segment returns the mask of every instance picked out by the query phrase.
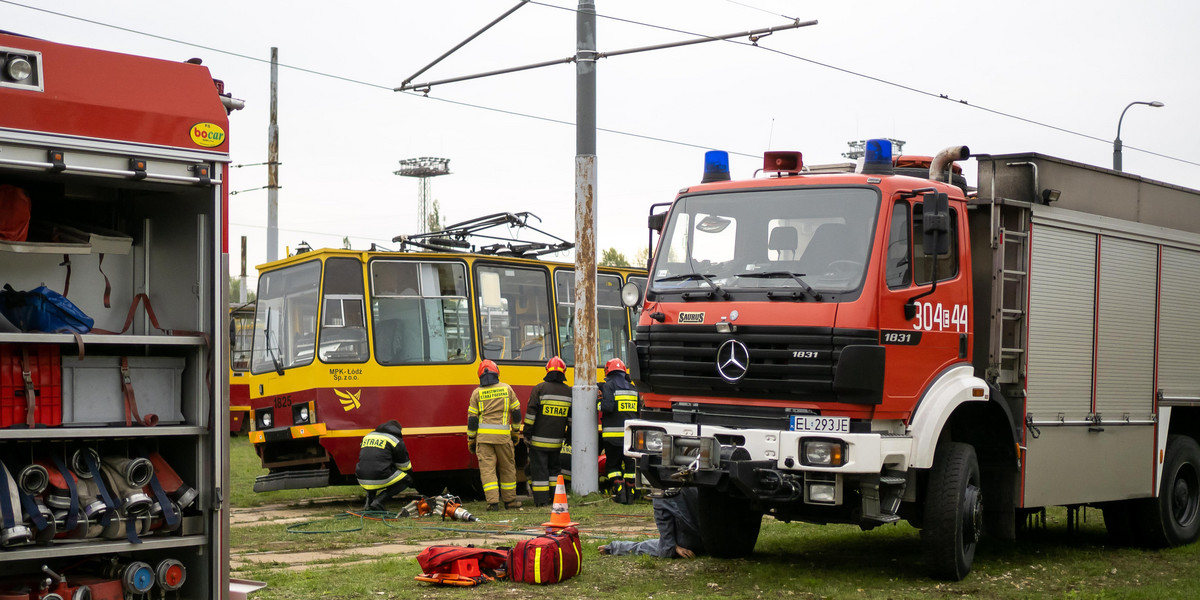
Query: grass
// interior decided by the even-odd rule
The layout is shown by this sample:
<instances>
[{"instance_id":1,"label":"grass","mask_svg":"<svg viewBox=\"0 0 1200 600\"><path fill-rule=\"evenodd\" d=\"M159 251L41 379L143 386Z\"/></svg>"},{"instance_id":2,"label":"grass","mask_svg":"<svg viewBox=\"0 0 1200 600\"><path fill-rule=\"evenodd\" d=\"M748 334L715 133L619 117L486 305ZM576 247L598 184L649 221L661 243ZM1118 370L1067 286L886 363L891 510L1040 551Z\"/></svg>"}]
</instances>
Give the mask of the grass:
<instances>
[{"instance_id":1,"label":"grass","mask_svg":"<svg viewBox=\"0 0 1200 600\"><path fill-rule=\"evenodd\" d=\"M482 588L445 588L414 582L419 570L414 558L384 555L373 561L338 558L298 571L264 564L235 572L234 577L264 581L270 586L250 596L254 600L435 598L566 599L603 597L607 600L644 599L739 598L754 599L845 598L866 599L989 598L1146 599L1195 597L1200 586L1200 545L1162 550L1111 547L1099 510L1087 509L1076 531L1067 530L1065 509L1049 509L1045 527L1024 531L1016 543L987 540L980 545L972 573L962 582L939 582L926 575L917 531L904 523L862 532L856 526L787 524L766 519L754 555L737 561L706 558L687 560L600 556L596 549L609 538L632 539L655 532L649 503L621 507L595 495L570 498L570 516L582 524L585 557L583 574L558 585L538 586L493 581ZM508 534L536 526L549 516L545 508L485 513L482 501L465 505L483 521L479 523L459 523L430 519L344 521L336 516L360 508L361 492L354 487L271 492L242 505L259 467L248 442L236 440L233 447L233 498L235 507L282 503L298 508L307 522L290 524L292 531L361 528L354 531L316 534L288 533L289 525L269 523L232 529L233 552L284 550L326 552L390 543L420 544L457 537L480 537L478 531L491 531L500 542L510 544L522 536Z\"/></svg>"}]
</instances>

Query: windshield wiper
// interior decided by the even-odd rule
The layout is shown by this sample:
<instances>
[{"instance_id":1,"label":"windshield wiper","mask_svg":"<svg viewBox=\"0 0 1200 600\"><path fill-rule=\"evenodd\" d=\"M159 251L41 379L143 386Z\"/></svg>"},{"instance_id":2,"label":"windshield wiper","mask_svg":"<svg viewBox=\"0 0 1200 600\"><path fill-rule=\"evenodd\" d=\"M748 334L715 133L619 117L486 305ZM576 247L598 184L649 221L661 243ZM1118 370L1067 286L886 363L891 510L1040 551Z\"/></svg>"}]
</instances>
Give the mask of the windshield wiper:
<instances>
[{"instance_id":1,"label":"windshield wiper","mask_svg":"<svg viewBox=\"0 0 1200 600\"><path fill-rule=\"evenodd\" d=\"M272 361L277 375L281 376L285 375L281 360L276 353L272 352L270 323L271 309L267 307L264 330L266 347L265 349L268 356Z\"/></svg>"},{"instance_id":2,"label":"windshield wiper","mask_svg":"<svg viewBox=\"0 0 1200 600\"><path fill-rule=\"evenodd\" d=\"M804 291L812 296L814 300L821 300L821 294L817 292L808 284L802 279L805 274L788 271L769 271L765 272L751 272L736 274L735 277L759 278L792 278Z\"/></svg>"},{"instance_id":3,"label":"windshield wiper","mask_svg":"<svg viewBox=\"0 0 1200 600\"><path fill-rule=\"evenodd\" d=\"M682 281L696 279L702 280L712 287L714 292L722 298L728 298L728 293L712 280L713 274L702 274L693 272L658 278L653 281L656 283L670 281ZM686 300L691 297L690 293L684 291L683 296ZM704 296L711 297L711 292L705 292Z\"/></svg>"}]
</instances>

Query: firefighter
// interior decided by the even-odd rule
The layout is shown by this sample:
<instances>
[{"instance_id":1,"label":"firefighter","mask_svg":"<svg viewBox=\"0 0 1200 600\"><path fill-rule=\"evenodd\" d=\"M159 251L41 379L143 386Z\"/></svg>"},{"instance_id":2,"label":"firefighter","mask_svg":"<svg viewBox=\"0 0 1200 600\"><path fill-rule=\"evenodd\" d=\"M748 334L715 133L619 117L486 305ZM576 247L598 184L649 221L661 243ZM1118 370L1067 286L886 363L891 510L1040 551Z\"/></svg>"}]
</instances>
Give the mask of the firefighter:
<instances>
[{"instance_id":1,"label":"firefighter","mask_svg":"<svg viewBox=\"0 0 1200 600\"><path fill-rule=\"evenodd\" d=\"M355 473L360 486L366 490L366 501L363 510L384 511L386 501L412 485L411 464L407 450L402 438L402 427L396 420L390 420L363 437Z\"/></svg>"},{"instance_id":2,"label":"firefighter","mask_svg":"<svg viewBox=\"0 0 1200 600\"><path fill-rule=\"evenodd\" d=\"M471 393L468 409L468 450L476 455L479 464L481 480L489 511L498 510L501 500L508 509L520 508L522 504L516 500L516 476L514 447L520 440L521 411L518 399L511 387L499 381L499 368L492 360L482 360L478 370L480 386Z\"/></svg>"},{"instance_id":3,"label":"firefighter","mask_svg":"<svg viewBox=\"0 0 1200 600\"><path fill-rule=\"evenodd\" d=\"M530 448L529 469L533 499L537 507L549 505L551 498L550 482L561 472L560 457L565 440L569 435L572 388L566 384L565 363L560 357L554 356L546 364L546 374L542 382L536 385L531 392L527 405L522 434Z\"/></svg>"},{"instance_id":4,"label":"firefighter","mask_svg":"<svg viewBox=\"0 0 1200 600\"><path fill-rule=\"evenodd\" d=\"M601 445L606 458L607 476L614 501L623 504L630 504L634 502L634 486L635 480L633 459L625 457L623 445L624 435L624 424L627 419L636 418L640 410L640 396L627 377L623 361L618 358L613 358L605 364L605 381L600 384L598 392L601 427Z\"/></svg>"}]
</instances>

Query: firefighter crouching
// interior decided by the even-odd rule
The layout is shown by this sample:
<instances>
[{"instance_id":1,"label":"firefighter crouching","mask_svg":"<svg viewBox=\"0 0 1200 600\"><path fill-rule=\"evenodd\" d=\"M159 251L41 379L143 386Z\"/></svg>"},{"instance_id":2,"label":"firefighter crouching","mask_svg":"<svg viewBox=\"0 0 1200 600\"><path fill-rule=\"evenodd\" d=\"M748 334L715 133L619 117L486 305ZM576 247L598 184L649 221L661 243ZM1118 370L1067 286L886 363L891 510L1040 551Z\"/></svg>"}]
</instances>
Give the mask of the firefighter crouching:
<instances>
[{"instance_id":1,"label":"firefighter crouching","mask_svg":"<svg viewBox=\"0 0 1200 600\"><path fill-rule=\"evenodd\" d=\"M635 501L634 489L635 481L634 460L624 456L624 424L627 419L637 418L640 408L640 396L626 376L625 365L619 358L613 358L605 364L605 381L599 385L599 406L601 426L601 445L606 458L606 470L614 501L623 504L631 504Z\"/></svg>"},{"instance_id":2,"label":"firefighter crouching","mask_svg":"<svg viewBox=\"0 0 1200 600\"><path fill-rule=\"evenodd\" d=\"M479 464L481 481L489 511L498 510L500 501L504 502L505 508L518 508L522 505L516 498L516 476L514 446L519 440L518 434L521 421L520 403L511 387L499 381L499 368L492 360L483 360L478 370L480 386L473 391L468 405L468 450L476 455Z\"/></svg>"},{"instance_id":3,"label":"firefighter crouching","mask_svg":"<svg viewBox=\"0 0 1200 600\"><path fill-rule=\"evenodd\" d=\"M396 420L390 420L363 437L355 473L360 486L366 490L366 501L363 510L386 511L386 501L412 485L411 464L407 450L402 438L402 427Z\"/></svg>"},{"instance_id":4,"label":"firefighter crouching","mask_svg":"<svg viewBox=\"0 0 1200 600\"><path fill-rule=\"evenodd\" d=\"M560 455L569 430L572 388L565 383L565 363L559 356L553 356L546 365L546 374L542 382L536 385L531 392L527 405L522 434L530 447L529 470L532 493L535 505L539 507L549 505L551 498L550 482L560 474Z\"/></svg>"}]
</instances>

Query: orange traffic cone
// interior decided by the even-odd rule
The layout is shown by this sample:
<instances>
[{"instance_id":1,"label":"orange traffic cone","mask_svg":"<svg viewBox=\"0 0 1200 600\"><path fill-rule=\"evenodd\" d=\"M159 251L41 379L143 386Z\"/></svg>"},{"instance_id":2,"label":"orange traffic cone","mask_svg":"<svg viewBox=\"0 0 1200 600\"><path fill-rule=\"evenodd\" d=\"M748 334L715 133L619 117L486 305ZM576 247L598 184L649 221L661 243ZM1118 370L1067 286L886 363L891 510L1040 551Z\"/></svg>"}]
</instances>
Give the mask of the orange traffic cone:
<instances>
[{"instance_id":1,"label":"orange traffic cone","mask_svg":"<svg viewBox=\"0 0 1200 600\"><path fill-rule=\"evenodd\" d=\"M561 529L579 524L571 521L568 509L568 500L565 488L564 477L560 474L557 478L557 484L552 506L552 513L550 521L541 525L550 529Z\"/></svg>"}]
</instances>

